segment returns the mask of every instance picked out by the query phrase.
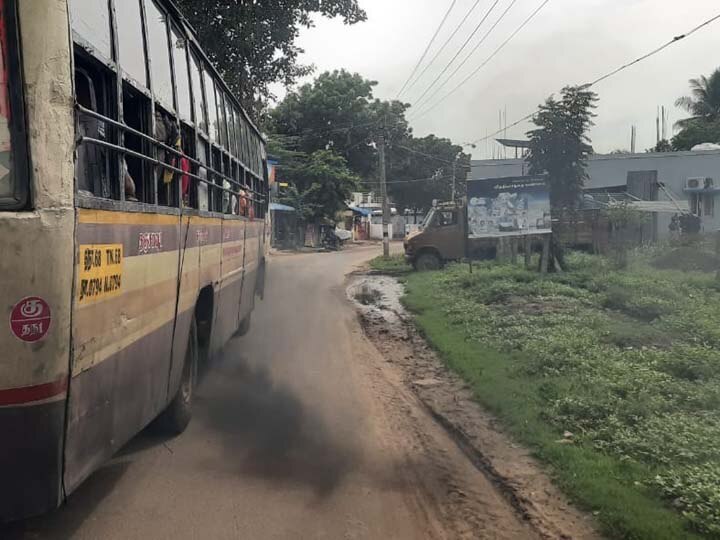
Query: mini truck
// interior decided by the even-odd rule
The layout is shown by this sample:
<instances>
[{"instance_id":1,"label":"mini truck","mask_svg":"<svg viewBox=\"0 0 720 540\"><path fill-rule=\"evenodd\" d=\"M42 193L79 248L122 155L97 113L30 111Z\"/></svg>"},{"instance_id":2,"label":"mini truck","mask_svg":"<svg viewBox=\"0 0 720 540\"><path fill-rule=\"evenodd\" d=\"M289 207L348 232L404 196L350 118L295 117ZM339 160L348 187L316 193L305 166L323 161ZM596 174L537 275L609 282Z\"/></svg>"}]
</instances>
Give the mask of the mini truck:
<instances>
[{"instance_id":1,"label":"mini truck","mask_svg":"<svg viewBox=\"0 0 720 540\"><path fill-rule=\"evenodd\" d=\"M420 230L407 236L404 242L405 258L418 271L438 270L445 262L467 258L480 259L492 256L503 238L547 235L552 232L549 193L546 175L469 180L467 184L467 197L460 201L436 204L427 215L421 226Z\"/></svg>"}]
</instances>

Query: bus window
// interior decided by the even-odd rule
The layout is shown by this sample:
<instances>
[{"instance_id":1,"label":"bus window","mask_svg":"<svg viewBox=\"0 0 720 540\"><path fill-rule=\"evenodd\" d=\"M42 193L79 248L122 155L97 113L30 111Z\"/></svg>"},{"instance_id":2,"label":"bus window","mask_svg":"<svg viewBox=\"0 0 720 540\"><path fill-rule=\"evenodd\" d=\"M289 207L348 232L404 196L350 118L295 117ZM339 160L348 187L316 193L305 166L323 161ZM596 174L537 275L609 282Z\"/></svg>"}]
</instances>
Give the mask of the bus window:
<instances>
[{"instance_id":1,"label":"bus window","mask_svg":"<svg viewBox=\"0 0 720 540\"><path fill-rule=\"evenodd\" d=\"M249 133L247 123L243 117L241 120L241 125L243 138L241 152L242 150L242 160L246 167L250 167L248 144L249 144Z\"/></svg>"},{"instance_id":2,"label":"bus window","mask_svg":"<svg viewBox=\"0 0 720 540\"><path fill-rule=\"evenodd\" d=\"M163 103L164 107L170 110L174 110L173 90L170 60L170 53L167 30L167 22L165 14L159 9L153 0L145 0L145 5L147 20L147 34L150 59L152 87L154 96Z\"/></svg>"},{"instance_id":3,"label":"bus window","mask_svg":"<svg viewBox=\"0 0 720 540\"><path fill-rule=\"evenodd\" d=\"M13 133L24 133L23 118L18 92L10 93L10 87L11 83L10 78L11 74L20 74L19 61L17 57L17 46L7 46L16 43L13 21L6 20L6 13L14 13L14 3L9 1L10 9L6 9L7 0L0 0L0 209L9 208L18 208L24 205L27 194L26 176L20 173L20 167L24 151L24 140L20 137L13 141ZM17 98L15 102L11 102L13 94ZM11 115L14 109L15 116Z\"/></svg>"},{"instance_id":4,"label":"bus window","mask_svg":"<svg viewBox=\"0 0 720 540\"><path fill-rule=\"evenodd\" d=\"M116 23L118 35L119 51L119 62L125 72L143 86L147 87L146 61L141 19L140 0L126 0L122 2L116 2Z\"/></svg>"},{"instance_id":5,"label":"bus window","mask_svg":"<svg viewBox=\"0 0 720 540\"><path fill-rule=\"evenodd\" d=\"M180 158L179 167L185 173L194 173L193 166L188 158L195 158L196 154L195 132L192 127L182 122L181 127L181 146L183 154L188 157ZM193 179L187 174L182 173L180 183L183 206L194 208L198 208L197 199L197 188L196 190L197 181Z\"/></svg>"},{"instance_id":6,"label":"bus window","mask_svg":"<svg viewBox=\"0 0 720 540\"><path fill-rule=\"evenodd\" d=\"M177 149L180 141L180 135L176 119L170 114L157 105L155 111L155 129L154 138L160 143L168 147ZM160 166L155 166L155 181L158 188L158 204L165 206L176 206L177 200L175 195L179 192L176 180L180 180L180 176L176 171ZM178 156L174 153L159 146L156 154L159 161L178 168L179 162Z\"/></svg>"},{"instance_id":7,"label":"bus window","mask_svg":"<svg viewBox=\"0 0 720 540\"><path fill-rule=\"evenodd\" d=\"M190 84L186 50L186 40L178 35L174 28L171 33L172 37L172 49L176 80L177 100L178 112L181 118L189 122L192 121L191 110Z\"/></svg>"},{"instance_id":8,"label":"bus window","mask_svg":"<svg viewBox=\"0 0 720 540\"><path fill-rule=\"evenodd\" d=\"M238 160L242 161L242 154L241 150L242 140L242 133L240 127L240 113L234 108L234 120L235 142L235 147L234 151L235 155Z\"/></svg>"},{"instance_id":9,"label":"bus window","mask_svg":"<svg viewBox=\"0 0 720 540\"><path fill-rule=\"evenodd\" d=\"M205 98L203 90L200 72L199 63L193 54L191 55L190 68L194 106L194 118L196 126L202 131L206 133L208 132L207 121L205 111Z\"/></svg>"},{"instance_id":10,"label":"bus window","mask_svg":"<svg viewBox=\"0 0 720 540\"><path fill-rule=\"evenodd\" d=\"M229 152L233 155L237 154L235 153L235 136L233 114L232 104L231 103L229 97L225 96L225 104L226 120L228 135L228 143L227 147Z\"/></svg>"},{"instance_id":11,"label":"bus window","mask_svg":"<svg viewBox=\"0 0 720 540\"><path fill-rule=\"evenodd\" d=\"M123 183L126 200L133 201L139 200L143 202L155 203L155 192L150 173L151 169L147 161L135 156L127 155L123 161ZM127 83L123 83L123 113L124 123L137 131L148 134L150 130L150 100ZM130 132L126 132L124 136L124 147L142 154L149 155L151 150L148 142Z\"/></svg>"},{"instance_id":12,"label":"bus window","mask_svg":"<svg viewBox=\"0 0 720 540\"><path fill-rule=\"evenodd\" d=\"M228 149L228 136L226 116L225 109L225 97L221 90L216 87L217 91L218 103L218 115L219 121L220 143L224 148Z\"/></svg>"},{"instance_id":13,"label":"bus window","mask_svg":"<svg viewBox=\"0 0 720 540\"><path fill-rule=\"evenodd\" d=\"M111 173L111 155L114 162L115 153L99 145L83 144L76 149L75 174L78 191L104 198L109 198L113 196L110 179ZM108 94L107 90L110 86L111 77L105 68L76 53L74 78L75 82L75 99L80 106L108 117L115 118L114 107L108 106ZM103 141L111 141L111 130L105 121L80 113L77 118L77 135Z\"/></svg>"},{"instance_id":14,"label":"bus window","mask_svg":"<svg viewBox=\"0 0 720 540\"><path fill-rule=\"evenodd\" d=\"M207 182L199 181L195 180L197 184L198 202L198 209L206 211L209 210L209 206L208 187ZM198 161L204 165L207 165L208 161L208 143L199 137L197 147L197 151ZM197 173L197 174L201 179L208 180L207 167L199 167Z\"/></svg>"},{"instance_id":15,"label":"bus window","mask_svg":"<svg viewBox=\"0 0 720 540\"><path fill-rule=\"evenodd\" d=\"M99 2L96 0L70 0L70 10L71 24L74 31L91 45L97 49L97 51L107 59L112 58L112 52L110 28L109 6L107 1Z\"/></svg>"},{"instance_id":16,"label":"bus window","mask_svg":"<svg viewBox=\"0 0 720 540\"><path fill-rule=\"evenodd\" d=\"M215 93L215 85L211 74L207 70L203 70L204 75L205 91L207 103L208 127L208 132L211 142L218 142L219 132L217 105Z\"/></svg>"}]
</instances>

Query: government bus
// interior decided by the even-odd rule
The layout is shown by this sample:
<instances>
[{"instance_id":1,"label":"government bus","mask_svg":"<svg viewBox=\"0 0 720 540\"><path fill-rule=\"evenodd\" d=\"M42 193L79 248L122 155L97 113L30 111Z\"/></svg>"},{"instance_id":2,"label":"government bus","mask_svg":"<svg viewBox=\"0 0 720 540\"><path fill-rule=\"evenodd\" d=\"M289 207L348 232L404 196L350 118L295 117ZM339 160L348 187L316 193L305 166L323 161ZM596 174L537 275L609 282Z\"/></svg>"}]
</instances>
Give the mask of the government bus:
<instances>
[{"instance_id":1,"label":"government bus","mask_svg":"<svg viewBox=\"0 0 720 540\"><path fill-rule=\"evenodd\" d=\"M0 523L38 514L56 507L133 436L154 420L169 432L180 433L188 424L197 372L234 335L247 331L255 300L263 288L267 235L268 174L264 138L204 53L195 33L173 3L166 0L0 0L0 293L7 322L0 331Z\"/></svg>"}]
</instances>

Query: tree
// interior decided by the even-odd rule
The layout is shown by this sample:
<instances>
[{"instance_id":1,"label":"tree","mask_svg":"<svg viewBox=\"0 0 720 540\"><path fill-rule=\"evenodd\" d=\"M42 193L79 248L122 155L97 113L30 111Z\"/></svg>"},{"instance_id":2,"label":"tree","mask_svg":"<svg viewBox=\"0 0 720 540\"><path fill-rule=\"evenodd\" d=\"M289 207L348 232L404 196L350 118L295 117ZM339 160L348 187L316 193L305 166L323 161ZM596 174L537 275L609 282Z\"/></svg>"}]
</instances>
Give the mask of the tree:
<instances>
[{"instance_id":1,"label":"tree","mask_svg":"<svg viewBox=\"0 0 720 540\"><path fill-rule=\"evenodd\" d=\"M280 172L284 178L293 184L286 193L280 198L280 202L293 206L307 219L313 221L324 219L334 219L336 214L345 208L346 201L350 199L351 193L357 189L359 178L348 169L346 159L329 150L319 150L307 156L302 157L298 156L290 165L281 165Z\"/></svg>"},{"instance_id":2,"label":"tree","mask_svg":"<svg viewBox=\"0 0 720 540\"><path fill-rule=\"evenodd\" d=\"M665 139L661 139L653 148L647 150L648 153L660 153L669 152L673 151L673 147L669 141Z\"/></svg>"},{"instance_id":3,"label":"tree","mask_svg":"<svg viewBox=\"0 0 720 540\"><path fill-rule=\"evenodd\" d=\"M398 101L385 101L374 98L373 91L376 83L356 74L342 70L320 74L312 83L304 85L291 93L269 113L265 128L275 138L293 142L287 146L308 155L320 150L329 149L346 159L348 168L361 178L366 189L378 191L378 156L376 144L381 133L385 135L388 186L390 195L397 208L427 209L434 199L449 200L451 196L453 162L463 149L449 140L432 135L419 139L414 137L405 116L408 105ZM469 156L461 155L456 168L456 183L459 195L463 193ZM420 183L413 180L432 178L436 179Z\"/></svg>"},{"instance_id":4,"label":"tree","mask_svg":"<svg viewBox=\"0 0 720 540\"><path fill-rule=\"evenodd\" d=\"M407 105L397 102L383 102L373 98L373 88L378 83L365 79L360 75L341 70L320 74L313 83L303 85L296 91L291 93L270 112L266 128L270 132L280 135L298 137L298 150L308 153L321 149L329 148L346 159L350 168L361 177L367 179L375 176L377 165L376 150L372 145L383 125L395 137L409 135L409 128L404 116Z\"/></svg>"},{"instance_id":5,"label":"tree","mask_svg":"<svg viewBox=\"0 0 720 540\"><path fill-rule=\"evenodd\" d=\"M465 192L466 180L470 156L462 153L462 146L454 145L450 140L430 135L423 138L405 138L391 145L388 150L388 192L400 211L407 209L423 211L431 207L433 200L448 201L452 199L452 174L455 169L456 196L462 196Z\"/></svg>"},{"instance_id":6,"label":"tree","mask_svg":"<svg viewBox=\"0 0 720 540\"><path fill-rule=\"evenodd\" d=\"M298 55L304 51L295 44L301 28L313 27L313 15L317 14L328 17L342 17L345 24L353 24L366 20L366 14L355 0L175 0L179 7L196 31L205 51L235 94L241 97L244 105L249 111L256 113L273 96L269 88L272 83L281 83L290 87L298 78L312 73L312 66L298 64Z\"/></svg>"},{"instance_id":7,"label":"tree","mask_svg":"<svg viewBox=\"0 0 720 540\"><path fill-rule=\"evenodd\" d=\"M683 108L691 113L692 117L677 122L676 125L683 128L699 123L713 123L720 120L720 68L718 68L709 77L703 76L689 81L692 95L679 98L676 102L676 106Z\"/></svg>"},{"instance_id":8,"label":"tree","mask_svg":"<svg viewBox=\"0 0 720 540\"><path fill-rule=\"evenodd\" d=\"M563 88L560 101L552 96L546 100L533 120L537 128L527 133L531 144L528 159L531 174L549 174L551 204L555 207L566 207L575 208L581 199L582 189L587 176L586 169L587 160L593 151L587 132L593 124L592 119L595 115L592 111L597 100L597 95L583 86Z\"/></svg>"},{"instance_id":9,"label":"tree","mask_svg":"<svg viewBox=\"0 0 720 540\"><path fill-rule=\"evenodd\" d=\"M690 150L695 146L702 143L720 143L720 67L708 77L704 76L690 80L691 95L682 97L676 101L676 105L688 111L692 116L677 122L676 126L683 129L672 139L672 148L677 151Z\"/></svg>"},{"instance_id":10,"label":"tree","mask_svg":"<svg viewBox=\"0 0 720 540\"><path fill-rule=\"evenodd\" d=\"M685 127L671 140L673 150L678 151L688 151L698 144L707 143L720 143L720 120L710 122L706 122L699 120L685 123Z\"/></svg>"}]
</instances>

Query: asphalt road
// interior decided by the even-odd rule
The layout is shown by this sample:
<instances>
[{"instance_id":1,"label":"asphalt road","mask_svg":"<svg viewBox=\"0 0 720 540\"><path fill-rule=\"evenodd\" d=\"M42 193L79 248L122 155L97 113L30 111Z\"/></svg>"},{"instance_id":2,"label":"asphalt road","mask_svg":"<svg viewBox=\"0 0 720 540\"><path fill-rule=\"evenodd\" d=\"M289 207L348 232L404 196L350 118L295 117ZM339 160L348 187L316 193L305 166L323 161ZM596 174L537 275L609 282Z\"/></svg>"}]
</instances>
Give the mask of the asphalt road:
<instances>
[{"instance_id":1,"label":"asphalt road","mask_svg":"<svg viewBox=\"0 0 720 540\"><path fill-rule=\"evenodd\" d=\"M353 308L345 297L345 273L379 253L378 246L325 254L275 255L270 263L266 299L257 305L249 335L231 342L218 363L199 389L194 418L186 433L172 440L143 432L113 460L83 484L62 509L50 515L13 526L3 534L8 538L33 539L321 539L528 538L533 536L441 430L383 366L381 355L364 337ZM474 497L481 506L461 511L463 504ZM476 486L466 491L463 482Z\"/></svg>"}]
</instances>

